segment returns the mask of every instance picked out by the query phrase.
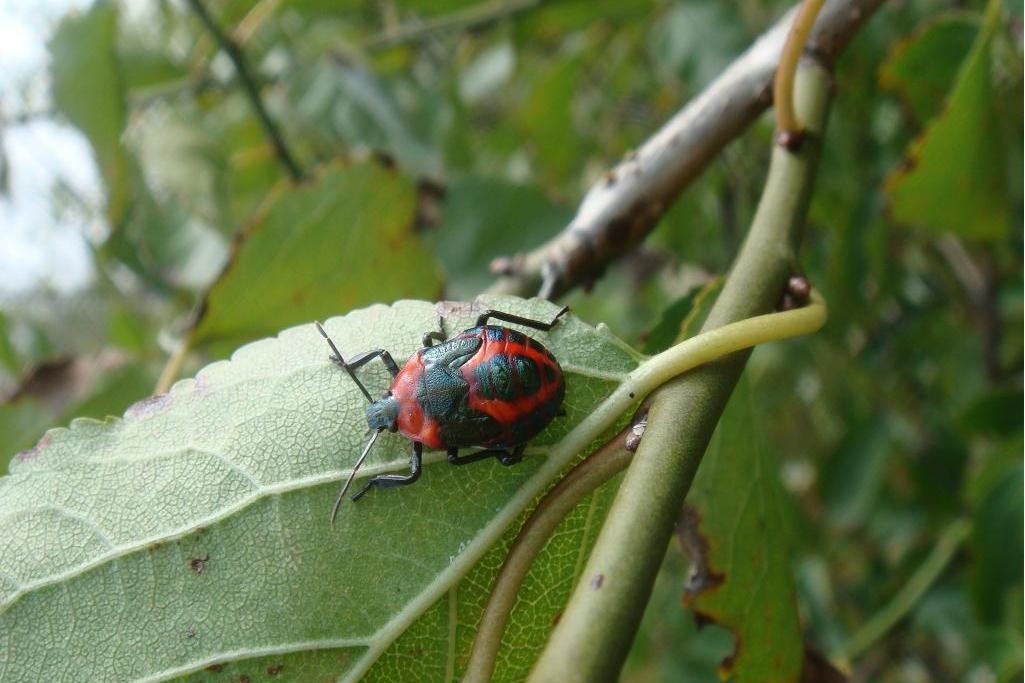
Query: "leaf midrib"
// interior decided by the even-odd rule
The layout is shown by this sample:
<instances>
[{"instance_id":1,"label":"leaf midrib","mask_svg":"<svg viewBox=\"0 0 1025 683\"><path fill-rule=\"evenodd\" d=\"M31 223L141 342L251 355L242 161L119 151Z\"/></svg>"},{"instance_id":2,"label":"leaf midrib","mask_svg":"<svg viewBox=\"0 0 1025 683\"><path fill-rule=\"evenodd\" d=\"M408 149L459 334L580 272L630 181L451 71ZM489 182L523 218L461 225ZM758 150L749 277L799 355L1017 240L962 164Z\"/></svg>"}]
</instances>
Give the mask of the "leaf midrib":
<instances>
[{"instance_id":1,"label":"leaf midrib","mask_svg":"<svg viewBox=\"0 0 1025 683\"><path fill-rule=\"evenodd\" d=\"M248 496L241 497L230 505L221 508L215 513L193 521L183 527L143 538L131 543L116 545L106 541L110 550L89 561L62 572L32 582L24 583L11 577L12 583L20 587L7 599L0 604L0 617L22 597L36 590L72 579L107 563L146 549L154 544L176 541L228 518L263 499L342 480L351 475L352 468L341 470L334 470L298 478L284 480L270 485L260 485L253 480L257 488ZM54 510L67 517L88 523L101 539L106 540L93 521L76 511L64 509L51 503L37 506L20 508L13 512L0 516L0 522L32 512L46 510ZM405 457L383 463L363 466L356 474L355 480L408 469L409 459ZM447 455L440 451L431 451L424 454L423 461L424 466L445 462ZM527 448L526 456L547 455L549 447ZM217 455L221 460L227 462L224 457Z\"/></svg>"}]
</instances>

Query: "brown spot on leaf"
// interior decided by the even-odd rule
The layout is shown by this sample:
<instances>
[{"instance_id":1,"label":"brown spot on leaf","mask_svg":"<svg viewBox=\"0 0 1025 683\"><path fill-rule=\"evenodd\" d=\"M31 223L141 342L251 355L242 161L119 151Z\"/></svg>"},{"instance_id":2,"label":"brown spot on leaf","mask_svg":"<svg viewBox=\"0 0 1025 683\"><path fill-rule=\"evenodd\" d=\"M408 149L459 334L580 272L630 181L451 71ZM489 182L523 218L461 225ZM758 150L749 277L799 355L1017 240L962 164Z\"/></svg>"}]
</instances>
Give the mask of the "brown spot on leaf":
<instances>
[{"instance_id":1,"label":"brown spot on leaf","mask_svg":"<svg viewBox=\"0 0 1025 683\"><path fill-rule=\"evenodd\" d=\"M206 670L216 673L221 671L225 668L225 664L218 663L217 664L213 664L206 667Z\"/></svg>"},{"instance_id":2,"label":"brown spot on leaf","mask_svg":"<svg viewBox=\"0 0 1025 683\"><path fill-rule=\"evenodd\" d=\"M251 683L251 679L248 675L242 674L244 675L240 675L238 679L238 683Z\"/></svg>"},{"instance_id":3,"label":"brown spot on leaf","mask_svg":"<svg viewBox=\"0 0 1025 683\"><path fill-rule=\"evenodd\" d=\"M604 574L600 573L593 576L590 581L590 587L594 590L600 590L602 587L605 579Z\"/></svg>"},{"instance_id":4,"label":"brown spot on leaf","mask_svg":"<svg viewBox=\"0 0 1025 683\"><path fill-rule=\"evenodd\" d=\"M141 419L155 414L163 410L172 400L170 394L157 394L132 404L125 412L125 419Z\"/></svg>"},{"instance_id":5,"label":"brown spot on leaf","mask_svg":"<svg viewBox=\"0 0 1025 683\"><path fill-rule=\"evenodd\" d=\"M677 524L677 534L680 545L691 561L684 593L684 604L689 606L698 595L715 590L725 581L725 573L714 571L709 565L709 541L699 532L700 516L696 508L685 504Z\"/></svg>"},{"instance_id":6,"label":"brown spot on leaf","mask_svg":"<svg viewBox=\"0 0 1025 683\"><path fill-rule=\"evenodd\" d=\"M190 558L189 565L191 570L198 575L203 573L209 560L209 554L204 554L206 555Z\"/></svg>"},{"instance_id":7,"label":"brown spot on leaf","mask_svg":"<svg viewBox=\"0 0 1025 683\"><path fill-rule=\"evenodd\" d=\"M444 214L444 200L447 189L441 181L428 178L422 178L417 183L417 202L413 230L422 231L438 226L442 222Z\"/></svg>"},{"instance_id":8,"label":"brown spot on leaf","mask_svg":"<svg viewBox=\"0 0 1025 683\"><path fill-rule=\"evenodd\" d=\"M705 612L695 609L693 612L695 623L698 629L700 629L710 625L717 625L718 623L712 616Z\"/></svg>"},{"instance_id":9,"label":"brown spot on leaf","mask_svg":"<svg viewBox=\"0 0 1025 683\"><path fill-rule=\"evenodd\" d=\"M47 448L51 441L51 437L49 433L45 433L33 448L22 451L18 453L14 456L17 461L22 462L28 462L35 459L37 457Z\"/></svg>"},{"instance_id":10,"label":"brown spot on leaf","mask_svg":"<svg viewBox=\"0 0 1025 683\"><path fill-rule=\"evenodd\" d=\"M387 151L380 149L374 149L370 151L369 156L387 170L389 171L393 171L397 170L397 163L395 157Z\"/></svg>"},{"instance_id":11,"label":"brown spot on leaf","mask_svg":"<svg viewBox=\"0 0 1025 683\"><path fill-rule=\"evenodd\" d=\"M741 640L739 636L735 635L735 642L733 651L721 661L717 668L720 677L724 680L730 678L741 650Z\"/></svg>"},{"instance_id":12,"label":"brown spot on leaf","mask_svg":"<svg viewBox=\"0 0 1025 683\"><path fill-rule=\"evenodd\" d=\"M275 676L280 673L284 666L280 664L275 664L267 667L266 671L269 676Z\"/></svg>"},{"instance_id":13,"label":"brown spot on leaf","mask_svg":"<svg viewBox=\"0 0 1025 683\"><path fill-rule=\"evenodd\" d=\"M804 660L801 674L800 683L846 683L847 677L829 662L826 657L813 648L806 646L804 652Z\"/></svg>"}]
</instances>

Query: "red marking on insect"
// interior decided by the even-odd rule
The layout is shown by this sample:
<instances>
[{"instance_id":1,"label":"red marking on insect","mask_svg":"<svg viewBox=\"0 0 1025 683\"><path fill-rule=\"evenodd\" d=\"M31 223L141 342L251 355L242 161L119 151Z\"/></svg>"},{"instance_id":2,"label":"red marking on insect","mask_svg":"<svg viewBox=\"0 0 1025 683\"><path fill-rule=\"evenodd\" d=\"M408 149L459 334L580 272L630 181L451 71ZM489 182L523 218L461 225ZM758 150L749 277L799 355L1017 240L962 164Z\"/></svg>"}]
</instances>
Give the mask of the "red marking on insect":
<instances>
[{"instance_id":1,"label":"red marking on insect","mask_svg":"<svg viewBox=\"0 0 1025 683\"><path fill-rule=\"evenodd\" d=\"M555 357L541 343L511 328L486 324L490 318L545 331L549 331L566 311L565 307L548 323L492 310L482 311L475 326L447 340L443 331L425 334L423 346L400 367L385 349L374 349L346 360L318 322L317 327L333 351L332 360L348 373L369 402L366 413L368 425L374 433L357 460L337 500L331 518L333 522L346 491L382 431L400 432L412 441L411 472L407 475L378 475L352 497L356 501L372 487L387 488L411 484L419 478L423 447L447 450L450 464L464 464L492 456L504 464L519 462L527 442L543 430L560 411L566 388L561 369ZM356 375L356 370L374 359L380 359L394 376L388 391L376 402ZM466 456L458 456L459 448L482 447L486 450Z\"/></svg>"}]
</instances>

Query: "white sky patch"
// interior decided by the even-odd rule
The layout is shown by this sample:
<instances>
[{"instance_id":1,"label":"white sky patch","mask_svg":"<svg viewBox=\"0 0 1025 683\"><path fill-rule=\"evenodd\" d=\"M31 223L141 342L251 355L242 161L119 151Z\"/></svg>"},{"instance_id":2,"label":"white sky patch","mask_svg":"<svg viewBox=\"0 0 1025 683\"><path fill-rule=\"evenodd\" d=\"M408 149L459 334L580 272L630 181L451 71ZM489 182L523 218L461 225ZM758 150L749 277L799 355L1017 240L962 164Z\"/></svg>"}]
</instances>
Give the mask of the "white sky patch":
<instances>
[{"instance_id":1,"label":"white sky patch","mask_svg":"<svg viewBox=\"0 0 1025 683\"><path fill-rule=\"evenodd\" d=\"M0 130L0 140L9 176L9 194L0 196L0 296L44 287L61 292L72 292L86 286L92 277L92 261L85 235L103 228L96 224L102 214L103 189L88 141L76 130L42 114L20 124L7 123ZM0 103L3 119L44 112L50 105L47 42L61 16L68 12L84 10L89 4L89 0L0 0ZM71 201L54 201L63 187Z\"/></svg>"}]
</instances>

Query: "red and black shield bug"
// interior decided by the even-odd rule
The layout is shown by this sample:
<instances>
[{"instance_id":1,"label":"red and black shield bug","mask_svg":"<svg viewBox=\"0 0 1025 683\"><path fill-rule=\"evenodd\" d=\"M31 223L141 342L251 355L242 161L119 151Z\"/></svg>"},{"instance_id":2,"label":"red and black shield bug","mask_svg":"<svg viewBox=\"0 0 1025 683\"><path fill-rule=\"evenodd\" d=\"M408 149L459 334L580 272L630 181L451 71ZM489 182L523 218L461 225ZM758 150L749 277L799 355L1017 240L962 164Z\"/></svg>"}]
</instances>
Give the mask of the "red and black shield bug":
<instances>
[{"instance_id":1,"label":"red and black shield bug","mask_svg":"<svg viewBox=\"0 0 1025 683\"><path fill-rule=\"evenodd\" d=\"M347 490L382 431L400 432L412 441L411 468L409 475L378 475L351 497L356 501L374 486L384 489L412 484L420 477L423 448L447 451L449 464L461 465L495 456L504 466L518 463L528 441L541 432L560 411L565 393L564 377L558 361L541 343L511 328L487 324L490 318L548 332L568 309L564 308L548 323L489 309L478 317L475 326L447 340L443 332L430 332L423 336L423 346L400 368L386 349L366 351L346 361L319 322L315 325L332 349L331 360L348 373L369 401L366 413L368 426L373 432L338 497L331 515L332 524ZM376 402L356 375L355 370L379 357L394 377L388 391ZM467 456L458 456L459 448L478 447L485 449Z\"/></svg>"}]
</instances>

